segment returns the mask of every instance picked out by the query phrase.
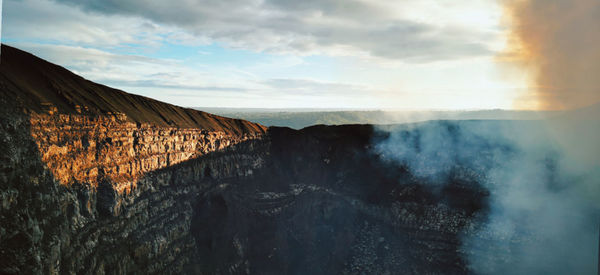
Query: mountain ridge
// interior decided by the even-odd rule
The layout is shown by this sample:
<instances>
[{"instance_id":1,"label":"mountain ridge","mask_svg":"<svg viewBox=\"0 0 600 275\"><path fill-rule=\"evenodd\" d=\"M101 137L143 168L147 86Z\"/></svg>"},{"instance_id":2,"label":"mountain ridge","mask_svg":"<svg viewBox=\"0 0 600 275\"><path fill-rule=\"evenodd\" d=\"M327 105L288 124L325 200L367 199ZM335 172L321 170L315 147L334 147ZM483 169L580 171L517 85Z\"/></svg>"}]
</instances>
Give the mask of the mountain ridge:
<instances>
[{"instance_id":1,"label":"mountain ridge","mask_svg":"<svg viewBox=\"0 0 600 275\"><path fill-rule=\"evenodd\" d=\"M125 114L129 121L139 123L150 123L157 126L183 128L197 128L239 135L251 133L264 133L267 128L259 124L239 119L233 119L211 114L201 111L177 106L146 97L132 94L100 84L93 82L75 74L63 67L46 61L31 54L2 43L0 69L0 85L4 100L21 107L25 112L97 115L112 115L120 113Z\"/></svg>"}]
</instances>

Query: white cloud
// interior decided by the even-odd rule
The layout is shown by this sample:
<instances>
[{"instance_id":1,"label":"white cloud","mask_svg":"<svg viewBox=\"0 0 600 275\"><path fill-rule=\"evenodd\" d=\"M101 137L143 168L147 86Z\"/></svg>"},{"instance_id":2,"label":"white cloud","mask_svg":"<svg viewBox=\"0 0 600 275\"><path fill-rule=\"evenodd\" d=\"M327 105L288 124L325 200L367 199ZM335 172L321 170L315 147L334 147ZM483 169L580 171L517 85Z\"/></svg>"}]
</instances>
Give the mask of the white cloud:
<instances>
[{"instance_id":1,"label":"white cloud","mask_svg":"<svg viewBox=\"0 0 600 275\"><path fill-rule=\"evenodd\" d=\"M480 29L475 29L472 24L465 29L465 25L473 22L456 20L456 16L445 17L449 20L429 20L421 18L413 18L410 14L427 15L429 11L437 10L437 15L444 15L444 10L453 11L453 6L443 1L437 5L430 1L425 1L430 5L417 5L414 0L407 1L411 5L422 6L422 10L409 13L403 12L404 3L396 1L394 6L374 1L342 0L279 1L246 1L238 0L216 1L163 0L145 1L131 1L59 0L59 2L66 3L90 12L95 16L126 16L145 19L162 26L177 27L194 35L184 38L199 37L203 40L217 41L230 47L275 53L349 55L357 55L366 54L380 58L405 60L411 62L426 62L486 55L490 55L489 42L495 32L485 25ZM487 24L485 14L478 14L482 11L474 7L468 16Z\"/></svg>"},{"instance_id":2,"label":"white cloud","mask_svg":"<svg viewBox=\"0 0 600 275\"><path fill-rule=\"evenodd\" d=\"M97 82L122 88L135 87L145 88L150 87L166 88L168 90L176 90L181 89L241 92L248 89L240 80L244 78L242 74L231 72L222 72L221 75L228 75L227 79L215 76L214 72L203 71L186 65L177 60L151 58L145 56L116 54L96 49L77 46L35 44L31 43L20 43L14 45L20 48L25 49L52 62L65 66L78 74ZM219 70L219 68L212 68L212 70Z\"/></svg>"},{"instance_id":3,"label":"white cloud","mask_svg":"<svg viewBox=\"0 0 600 275\"><path fill-rule=\"evenodd\" d=\"M295 95L308 95L331 94L342 96L356 96L374 91L374 88L358 84L354 84L333 82L323 81L311 79L284 78L286 79L269 79L262 82L273 90Z\"/></svg>"}]
</instances>

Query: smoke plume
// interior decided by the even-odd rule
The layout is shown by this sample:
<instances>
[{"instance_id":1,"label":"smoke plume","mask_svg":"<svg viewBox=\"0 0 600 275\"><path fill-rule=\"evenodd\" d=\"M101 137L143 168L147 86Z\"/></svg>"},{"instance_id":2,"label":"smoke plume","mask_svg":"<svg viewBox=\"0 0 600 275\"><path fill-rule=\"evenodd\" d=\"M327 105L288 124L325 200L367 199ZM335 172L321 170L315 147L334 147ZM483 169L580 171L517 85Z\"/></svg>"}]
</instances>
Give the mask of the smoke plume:
<instances>
[{"instance_id":1,"label":"smoke plume","mask_svg":"<svg viewBox=\"0 0 600 275\"><path fill-rule=\"evenodd\" d=\"M377 153L404 166L426 186L434 187L450 183L448 176L456 171L467 171L464 182L474 179L482 187L489 191L487 209L471 219L473 223L463 231L461 253L468 263L470 271L479 274L596 274L598 255L598 226L600 215L600 147L597 140L600 135L600 104L591 105L600 100L600 0L503 0L510 29L510 48L500 57L512 65L523 66L532 73L535 98L539 109L577 109L543 121L441 121L410 125L405 125L403 129L380 128L389 133L389 138L375 145Z\"/></svg>"},{"instance_id":2,"label":"smoke plume","mask_svg":"<svg viewBox=\"0 0 600 275\"><path fill-rule=\"evenodd\" d=\"M510 64L523 66L532 73L535 89L534 94L537 99L539 109L565 109L581 107L600 101L600 52L597 47L600 43L600 0L505 0L504 5L507 22L510 28L509 45L509 50L501 55L509 60Z\"/></svg>"}]
</instances>

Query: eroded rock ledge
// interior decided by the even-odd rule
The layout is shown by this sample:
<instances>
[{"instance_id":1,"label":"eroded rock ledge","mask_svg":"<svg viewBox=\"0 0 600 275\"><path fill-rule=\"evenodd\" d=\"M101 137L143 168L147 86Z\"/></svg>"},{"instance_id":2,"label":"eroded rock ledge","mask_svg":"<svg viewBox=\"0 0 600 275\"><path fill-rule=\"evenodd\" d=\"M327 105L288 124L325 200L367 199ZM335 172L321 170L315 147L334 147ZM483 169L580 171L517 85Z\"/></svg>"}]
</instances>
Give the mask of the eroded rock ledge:
<instances>
[{"instance_id":1,"label":"eroded rock ledge","mask_svg":"<svg viewBox=\"0 0 600 275\"><path fill-rule=\"evenodd\" d=\"M137 180L146 173L167 167L217 151L248 140L261 138L263 133L248 133L240 135L228 134L222 131L210 131L202 129L187 128L158 127L148 123L128 123L126 115L94 116L55 114L33 114L30 120L31 134L36 143L41 155L41 159L52 172L55 178L62 184L68 186L76 183L97 187L100 181L109 181L118 193L129 193L135 187Z\"/></svg>"}]
</instances>

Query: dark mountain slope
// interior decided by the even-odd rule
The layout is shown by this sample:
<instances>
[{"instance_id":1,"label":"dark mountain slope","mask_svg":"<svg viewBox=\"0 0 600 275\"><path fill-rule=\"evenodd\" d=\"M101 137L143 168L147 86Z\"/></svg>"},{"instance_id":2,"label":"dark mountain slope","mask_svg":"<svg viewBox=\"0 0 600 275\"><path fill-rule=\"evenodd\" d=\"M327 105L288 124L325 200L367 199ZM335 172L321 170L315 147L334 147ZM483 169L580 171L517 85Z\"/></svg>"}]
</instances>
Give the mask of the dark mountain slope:
<instances>
[{"instance_id":1,"label":"dark mountain slope","mask_svg":"<svg viewBox=\"0 0 600 275\"><path fill-rule=\"evenodd\" d=\"M237 119L232 119L214 115L204 112L176 106L145 97L131 94L99 84L85 79L60 66L48 62L23 51L6 45L2 45L1 54L0 81L2 97L14 103L28 111L39 112L44 112L54 108L60 113L80 113L95 115L99 115L111 113L125 113L129 121L150 123L160 126L164 126L188 128L198 128L210 130L220 130L232 134L264 132L266 128L261 125Z\"/></svg>"}]
</instances>

